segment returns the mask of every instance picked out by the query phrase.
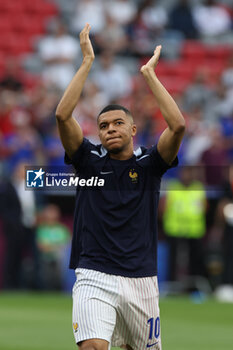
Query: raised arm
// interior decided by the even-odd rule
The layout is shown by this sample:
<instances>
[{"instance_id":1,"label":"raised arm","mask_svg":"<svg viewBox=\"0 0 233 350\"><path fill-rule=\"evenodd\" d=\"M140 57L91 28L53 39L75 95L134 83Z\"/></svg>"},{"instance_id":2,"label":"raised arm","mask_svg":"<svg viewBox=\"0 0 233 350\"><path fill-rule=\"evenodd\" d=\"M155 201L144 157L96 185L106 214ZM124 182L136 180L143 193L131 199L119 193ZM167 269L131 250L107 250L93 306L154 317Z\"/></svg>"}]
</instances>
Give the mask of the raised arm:
<instances>
[{"instance_id":1,"label":"raised arm","mask_svg":"<svg viewBox=\"0 0 233 350\"><path fill-rule=\"evenodd\" d=\"M81 127L78 123L72 116L73 111L76 106L78 102L88 75L95 57L91 42L89 36L90 29L90 25L86 24L84 28L80 34L80 44L83 56L83 61L77 72L68 86L62 98L57 107L56 112L56 117L59 130L60 137L65 150L71 158L75 152L79 147L83 140L83 135Z\"/></svg>"},{"instance_id":2,"label":"raised arm","mask_svg":"<svg viewBox=\"0 0 233 350\"><path fill-rule=\"evenodd\" d=\"M155 68L158 62L161 50L161 46L157 46L152 57L146 64L141 67L141 72L155 97L162 114L168 126L163 132L160 137L158 143L157 147L158 151L163 159L167 164L171 164L175 158L177 154L184 134L185 128L185 121L177 105L171 96L160 82L155 73Z\"/></svg>"}]
</instances>

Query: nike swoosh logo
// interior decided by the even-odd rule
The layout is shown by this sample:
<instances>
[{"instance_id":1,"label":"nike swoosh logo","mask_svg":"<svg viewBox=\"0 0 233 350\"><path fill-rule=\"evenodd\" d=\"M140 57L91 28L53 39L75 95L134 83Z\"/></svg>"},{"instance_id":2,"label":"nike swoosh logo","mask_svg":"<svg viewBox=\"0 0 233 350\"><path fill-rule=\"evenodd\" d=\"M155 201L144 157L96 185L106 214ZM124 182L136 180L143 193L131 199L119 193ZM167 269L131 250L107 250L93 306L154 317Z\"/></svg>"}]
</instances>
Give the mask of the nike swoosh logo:
<instances>
[{"instance_id":1,"label":"nike swoosh logo","mask_svg":"<svg viewBox=\"0 0 233 350\"><path fill-rule=\"evenodd\" d=\"M113 171L105 172L101 171L100 174L108 174L113 173Z\"/></svg>"},{"instance_id":2,"label":"nike swoosh logo","mask_svg":"<svg viewBox=\"0 0 233 350\"><path fill-rule=\"evenodd\" d=\"M149 348L159 343L158 341L155 343L151 344L147 344L147 348Z\"/></svg>"}]
</instances>

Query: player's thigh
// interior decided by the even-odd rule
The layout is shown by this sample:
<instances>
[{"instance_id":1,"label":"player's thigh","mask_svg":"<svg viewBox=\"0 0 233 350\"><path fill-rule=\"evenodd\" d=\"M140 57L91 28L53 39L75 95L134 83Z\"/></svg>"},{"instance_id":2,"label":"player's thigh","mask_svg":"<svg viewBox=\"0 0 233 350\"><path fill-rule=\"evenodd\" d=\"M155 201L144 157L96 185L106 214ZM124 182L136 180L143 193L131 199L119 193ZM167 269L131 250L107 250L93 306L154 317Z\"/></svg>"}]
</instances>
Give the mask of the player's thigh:
<instances>
[{"instance_id":1,"label":"player's thigh","mask_svg":"<svg viewBox=\"0 0 233 350\"><path fill-rule=\"evenodd\" d=\"M77 344L79 348L79 350L108 350L109 348L109 342L105 341L107 340L97 339L90 339L81 342Z\"/></svg>"},{"instance_id":2,"label":"player's thigh","mask_svg":"<svg viewBox=\"0 0 233 350\"><path fill-rule=\"evenodd\" d=\"M131 346L135 350L140 350L149 348L153 350L161 350L160 314L159 305L159 296L157 278L155 277L149 277L147 278L143 278L135 279L135 284L130 282L127 289L125 284L124 288L127 292L126 296L121 308L121 329L125 334L124 338L126 341L125 343Z\"/></svg>"},{"instance_id":3,"label":"player's thigh","mask_svg":"<svg viewBox=\"0 0 233 350\"><path fill-rule=\"evenodd\" d=\"M80 273L73 289L73 333L77 344L89 340L98 339L110 343L116 320L116 311L111 298L111 293L106 289L100 287L104 285L104 283L101 285L99 280L97 280L99 274L95 273L93 278L89 275L92 273L88 270L88 274L84 275Z\"/></svg>"}]
</instances>

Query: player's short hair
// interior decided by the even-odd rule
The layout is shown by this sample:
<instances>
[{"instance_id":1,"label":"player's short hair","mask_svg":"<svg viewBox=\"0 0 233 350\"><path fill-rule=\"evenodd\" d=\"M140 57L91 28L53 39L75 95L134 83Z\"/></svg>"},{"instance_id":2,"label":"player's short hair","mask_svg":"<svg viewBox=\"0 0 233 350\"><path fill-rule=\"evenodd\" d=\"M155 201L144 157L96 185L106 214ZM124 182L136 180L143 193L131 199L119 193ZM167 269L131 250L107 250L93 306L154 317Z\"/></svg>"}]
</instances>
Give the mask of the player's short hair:
<instances>
[{"instance_id":1,"label":"player's short hair","mask_svg":"<svg viewBox=\"0 0 233 350\"><path fill-rule=\"evenodd\" d=\"M108 105L102 109L100 113L98 114L97 121L98 123L98 120L101 114L105 113L109 111L117 110L121 110L124 111L127 116L129 116L132 121L133 121L133 118L131 112L125 107L121 105L117 104L110 104Z\"/></svg>"}]
</instances>

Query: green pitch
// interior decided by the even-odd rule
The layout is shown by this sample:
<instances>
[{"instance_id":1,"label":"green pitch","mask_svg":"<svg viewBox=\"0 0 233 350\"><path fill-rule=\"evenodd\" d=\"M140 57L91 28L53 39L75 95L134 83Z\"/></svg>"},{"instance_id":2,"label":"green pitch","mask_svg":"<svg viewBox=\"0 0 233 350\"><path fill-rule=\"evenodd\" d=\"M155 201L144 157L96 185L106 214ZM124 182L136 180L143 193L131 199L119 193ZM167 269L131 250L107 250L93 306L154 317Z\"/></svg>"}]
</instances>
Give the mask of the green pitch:
<instances>
[{"instance_id":1,"label":"green pitch","mask_svg":"<svg viewBox=\"0 0 233 350\"><path fill-rule=\"evenodd\" d=\"M5 293L0 293L0 350L77 350L73 337L71 326L71 297L66 295L57 294ZM201 304L195 304L188 298L174 297L160 300L163 350L232 350L233 338L233 304L221 304L211 299Z\"/></svg>"}]
</instances>

